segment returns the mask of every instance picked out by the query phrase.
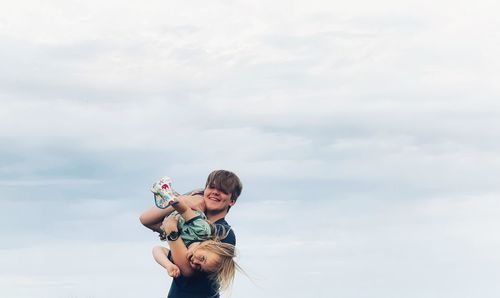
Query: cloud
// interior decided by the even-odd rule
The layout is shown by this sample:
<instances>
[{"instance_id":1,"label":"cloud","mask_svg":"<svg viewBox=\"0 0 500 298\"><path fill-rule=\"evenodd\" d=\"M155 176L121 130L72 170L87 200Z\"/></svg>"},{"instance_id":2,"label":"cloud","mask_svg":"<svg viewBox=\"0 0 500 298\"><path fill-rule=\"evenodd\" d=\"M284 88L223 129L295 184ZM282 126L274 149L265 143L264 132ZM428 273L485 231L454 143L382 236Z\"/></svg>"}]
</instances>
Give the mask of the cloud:
<instances>
[{"instance_id":1,"label":"cloud","mask_svg":"<svg viewBox=\"0 0 500 298\"><path fill-rule=\"evenodd\" d=\"M104 242L98 243L89 243L77 241L65 242L55 241L49 244L42 245L38 244L28 248L9 250L2 250L2 267L0 276L7 278L2 278L2 293L14 297L29 297L37 293L42 297L50 297L56 295L78 296L85 295L101 297L113 295L122 288L128 294L122 294L126 297L132 297L140 292L160 293L165 290L165 286L168 281L166 273L158 269L151 256L151 248L154 243L142 242L113 244ZM157 286L142 288L152 279L157 279ZM124 279L131 280L127 285L122 284ZM119 278L116 274L117 270L123 273ZM144 271L145 275L137 274ZM20 262L25 266L19 266ZM93 287L87 287L90 283Z\"/></svg>"},{"instance_id":2,"label":"cloud","mask_svg":"<svg viewBox=\"0 0 500 298\"><path fill-rule=\"evenodd\" d=\"M41 7L36 1L4 3L0 12L0 136L0 229L4 238L0 253L2 294L11 297L65 297L69 296L126 297L166 295L169 280L150 258L150 248L158 239L138 224L139 213L153 204L147 187L160 176L170 174L181 192L202 186L210 170L226 167L242 176L244 193L227 217L237 232L242 264L256 279L257 286L239 275L233 294L238 297L314 296L319 297L400 297L497 297L498 243L492 235L497 227L499 150L498 56L496 3L484 1L473 5L464 1L386 1L369 3L365 1L251 2L222 0L209 3L152 1L148 6L137 2L50 2Z\"/></svg>"},{"instance_id":3,"label":"cloud","mask_svg":"<svg viewBox=\"0 0 500 298\"><path fill-rule=\"evenodd\" d=\"M0 186L19 186L28 187L33 186L60 185L85 185L102 183L101 181L80 179L62 179L60 180L34 180L30 181L22 180L16 180L12 181L6 180L0 181Z\"/></svg>"},{"instance_id":4,"label":"cloud","mask_svg":"<svg viewBox=\"0 0 500 298\"><path fill-rule=\"evenodd\" d=\"M390 294L410 293L410 297L429 296L433 297L450 292L457 293L474 291L472 280L480 275L490 294L498 290L490 276L499 270L483 271L479 268L493 268L489 265L498 263L498 241L491 237L491 233L499 223L494 214L499 205L492 195L473 197L463 196L424 198L417 200L382 201L371 198L332 199L319 202L313 199L297 201L240 202L230 213L230 221L236 229L241 257L240 263L254 275L257 288L241 276L237 281L239 286L233 294L249 291L263 292L270 296L288 290L291 285L305 283L311 284L320 297L328 297L332 291L336 294L363 297L365 292L358 289L361 284L376 298ZM294 294L312 290L296 286ZM271 272L258 269L272 267ZM466 270L456 271L457 266Z\"/></svg>"}]
</instances>

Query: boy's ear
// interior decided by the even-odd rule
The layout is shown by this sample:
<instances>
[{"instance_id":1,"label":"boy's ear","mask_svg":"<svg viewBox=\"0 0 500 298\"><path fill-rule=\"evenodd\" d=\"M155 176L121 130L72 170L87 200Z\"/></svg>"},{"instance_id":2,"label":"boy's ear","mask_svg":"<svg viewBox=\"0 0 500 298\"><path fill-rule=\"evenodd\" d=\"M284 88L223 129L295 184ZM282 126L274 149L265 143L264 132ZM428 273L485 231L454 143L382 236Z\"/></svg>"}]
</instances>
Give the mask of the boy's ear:
<instances>
[{"instance_id":1,"label":"boy's ear","mask_svg":"<svg viewBox=\"0 0 500 298\"><path fill-rule=\"evenodd\" d=\"M230 200L229 206L233 206L236 202L236 200Z\"/></svg>"}]
</instances>

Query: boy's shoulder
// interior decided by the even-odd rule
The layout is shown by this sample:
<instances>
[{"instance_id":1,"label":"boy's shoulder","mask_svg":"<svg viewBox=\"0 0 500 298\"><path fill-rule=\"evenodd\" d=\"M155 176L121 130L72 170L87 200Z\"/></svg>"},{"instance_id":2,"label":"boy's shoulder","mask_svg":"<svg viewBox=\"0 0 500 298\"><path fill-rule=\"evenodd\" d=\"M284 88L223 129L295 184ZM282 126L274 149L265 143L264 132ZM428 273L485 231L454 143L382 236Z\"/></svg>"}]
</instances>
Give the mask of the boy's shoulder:
<instances>
[{"instance_id":1,"label":"boy's shoulder","mask_svg":"<svg viewBox=\"0 0 500 298\"><path fill-rule=\"evenodd\" d=\"M225 218L222 218L213 223L216 225L217 229L216 233L219 237L223 237L220 241L224 243L233 244L231 245L236 245L236 237L234 231L227 221L226 222Z\"/></svg>"}]
</instances>

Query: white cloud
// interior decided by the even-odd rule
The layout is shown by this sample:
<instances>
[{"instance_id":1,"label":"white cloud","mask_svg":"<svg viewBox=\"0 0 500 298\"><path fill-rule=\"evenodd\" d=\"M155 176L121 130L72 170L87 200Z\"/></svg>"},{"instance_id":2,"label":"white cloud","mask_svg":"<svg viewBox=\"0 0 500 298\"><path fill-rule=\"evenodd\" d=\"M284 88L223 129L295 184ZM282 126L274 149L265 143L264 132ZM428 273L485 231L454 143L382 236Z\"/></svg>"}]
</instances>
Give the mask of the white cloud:
<instances>
[{"instance_id":1,"label":"white cloud","mask_svg":"<svg viewBox=\"0 0 500 298\"><path fill-rule=\"evenodd\" d=\"M0 294L11 297L130 297L166 295L169 280L149 257L154 238L138 225L138 209L152 202L132 199L147 194L146 181L157 175L171 174L181 189L200 186L211 169L228 168L244 177L245 190L242 198L228 216L237 233L242 265L256 277L259 288L240 276L232 294L238 297L316 296L363 297L492 297L498 296L498 242L495 237L499 172L498 39L497 1L435 1L273 1L222 1L140 2L53 1L42 6L36 0L4 3L0 12L0 138L0 190L4 238L0 259ZM121 194L109 183L122 182ZM143 235L152 239L129 243Z\"/></svg>"},{"instance_id":2,"label":"white cloud","mask_svg":"<svg viewBox=\"0 0 500 298\"><path fill-rule=\"evenodd\" d=\"M57 186L66 185L64 186L73 185L88 185L104 183L102 181L86 179L52 179L50 180L0 180L0 186L17 186L21 187L40 186L45 186L50 185Z\"/></svg>"},{"instance_id":3,"label":"white cloud","mask_svg":"<svg viewBox=\"0 0 500 298\"><path fill-rule=\"evenodd\" d=\"M231 211L231 221L238 235L238 246L242 253L241 261L256 277L257 288L243 278L238 279L242 296L249 291L264 292L263 296L270 297L288 289L290 285L307 283L316 287L318 297L330 297L331 293L356 297L365 297L367 288L372 297L405 294L409 297L436 297L448 293L465 296L474 289L472 280L482 280L481 285L489 289L485 293L491 297L499 290L491 275L498 276L498 269L493 269L499 260L498 248L500 244L492 235L500 223L494 215L499 206L493 195L470 198L465 197L425 198L418 200L396 200L389 202L366 198L339 199L319 202L314 200L283 202L264 202L257 204L250 202L242 202ZM296 287L293 293L299 296L312 289ZM485 264L489 264L487 271L481 271Z\"/></svg>"},{"instance_id":4,"label":"white cloud","mask_svg":"<svg viewBox=\"0 0 500 298\"><path fill-rule=\"evenodd\" d=\"M237 245L240 252L239 262L250 275L250 280L240 274L233 289L233 296L254 297L258 292L267 297L273 297L284 291L290 291L290 285L297 285L290 295L300 295L309 290L298 285L305 282L314 286L318 297L329 297L326 284L331 283L333 291L340 295L365 296L359 289L359 282L376 297L411 291L410 297L431 296L446 293L452 283L456 293L471 291L467 281L474 275L481 280L483 287L493 294L498 290L489 276L499 272L493 267L482 273L480 264L497 264L500 259L498 242L491 236L500 223L495 216L495 210L499 208L495 194L483 197L450 197L388 202L369 198L339 198L319 201L312 198L301 200L240 201L231 211L228 217L237 234ZM112 290L124 297L132 297L140 291L154 295L166 292L170 280L162 269L155 264L151 257L151 247L158 243L155 236L129 217L109 216L107 221L81 220L74 218L71 229L76 232L86 230L90 233L114 233L120 230L136 233L137 228L142 231L136 241L111 242L103 238L84 241L80 238L57 239L20 248L4 249L0 253L2 284L3 293L13 293L14 297L27 297L37 291L43 297L58 295L93 295L97 297L109 296ZM102 204L97 201L86 203L74 208L89 210L113 210L115 204ZM468 270L461 273L455 271L455 265ZM421 288L423 280L433 286ZM120 214L127 214L123 210L114 208ZM15 288L23 286L23 294ZM437 284L434 280L444 281ZM155 286L144 286L151 283Z\"/></svg>"}]
</instances>

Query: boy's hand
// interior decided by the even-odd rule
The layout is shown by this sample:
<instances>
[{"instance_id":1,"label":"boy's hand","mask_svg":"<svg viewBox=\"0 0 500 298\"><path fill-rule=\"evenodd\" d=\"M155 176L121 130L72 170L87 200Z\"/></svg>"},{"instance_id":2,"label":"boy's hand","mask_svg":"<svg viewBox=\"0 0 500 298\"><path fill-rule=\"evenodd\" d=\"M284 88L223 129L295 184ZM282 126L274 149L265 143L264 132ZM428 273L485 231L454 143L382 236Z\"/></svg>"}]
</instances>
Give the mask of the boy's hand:
<instances>
[{"instance_id":1,"label":"boy's hand","mask_svg":"<svg viewBox=\"0 0 500 298\"><path fill-rule=\"evenodd\" d=\"M179 215L173 217L171 216L165 218L161 226L161 228L167 235L174 231L178 231L178 219Z\"/></svg>"}]
</instances>

